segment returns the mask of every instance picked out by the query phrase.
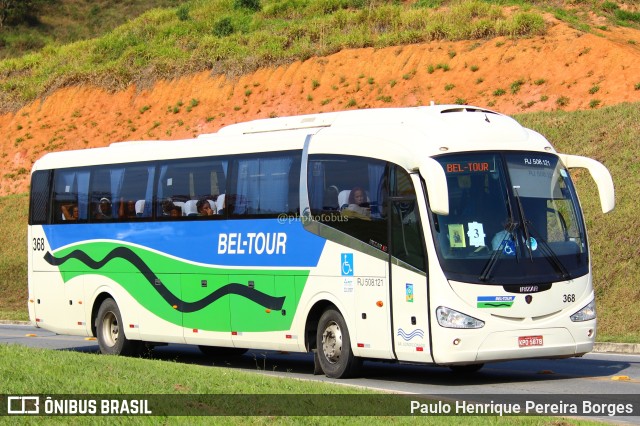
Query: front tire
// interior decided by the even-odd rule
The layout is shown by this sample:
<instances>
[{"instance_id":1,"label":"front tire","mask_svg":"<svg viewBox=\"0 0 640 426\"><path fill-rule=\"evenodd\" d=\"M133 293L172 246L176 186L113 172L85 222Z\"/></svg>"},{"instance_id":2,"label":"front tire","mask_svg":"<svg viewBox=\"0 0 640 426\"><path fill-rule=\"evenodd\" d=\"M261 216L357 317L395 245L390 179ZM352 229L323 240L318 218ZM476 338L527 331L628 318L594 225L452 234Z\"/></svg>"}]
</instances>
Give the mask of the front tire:
<instances>
[{"instance_id":1,"label":"front tire","mask_svg":"<svg viewBox=\"0 0 640 426\"><path fill-rule=\"evenodd\" d=\"M102 354L132 356L140 354L143 342L127 339L124 333L124 326L120 312L116 303L111 297L104 300L100 306L95 322L97 339L99 344L100 350Z\"/></svg>"},{"instance_id":2,"label":"front tire","mask_svg":"<svg viewBox=\"0 0 640 426\"><path fill-rule=\"evenodd\" d=\"M339 312L333 309L328 309L322 315L319 321L316 337L317 350L318 360L321 368L325 375L330 378L345 378L354 376L358 371L361 365L361 359L355 357L352 351L349 332L342 316Z\"/></svg>"}]
</instances>

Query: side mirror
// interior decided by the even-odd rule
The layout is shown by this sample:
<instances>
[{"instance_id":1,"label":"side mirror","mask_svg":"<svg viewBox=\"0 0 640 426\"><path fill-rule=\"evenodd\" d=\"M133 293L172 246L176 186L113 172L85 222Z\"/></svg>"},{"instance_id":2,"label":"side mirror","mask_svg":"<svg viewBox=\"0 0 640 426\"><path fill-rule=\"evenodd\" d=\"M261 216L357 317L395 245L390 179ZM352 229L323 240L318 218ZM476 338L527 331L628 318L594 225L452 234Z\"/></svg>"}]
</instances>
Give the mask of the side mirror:
<instances>
[{"instance_id":1,"label":"side mirror","mask_svg":"<svg viewBox=\"0 0 640 426\"><path fill-rule=\"evenodd\" d=\"M421 175L425 180L429 205L433 213L440 215L449 215L449 204L448 187L445 172L441 165L432 158L428 157L422 159L418 168Z\"/></svg>"},{"instance_id":2,"label":"side mirror","mask_svg":"<svg viewBox=\"0 0 640 426\"><path fill-rule=\"evenodd\" d=\"M603 213L607 213L613 210L615 206L615 195L613 180L611 175L607 168L601 163L591 158L580 156L564 154L559 154L560 159L568 169L577 168L584 168L589 171L597 186L599 193L601 206Z\"/></svg>"}]
</instances>

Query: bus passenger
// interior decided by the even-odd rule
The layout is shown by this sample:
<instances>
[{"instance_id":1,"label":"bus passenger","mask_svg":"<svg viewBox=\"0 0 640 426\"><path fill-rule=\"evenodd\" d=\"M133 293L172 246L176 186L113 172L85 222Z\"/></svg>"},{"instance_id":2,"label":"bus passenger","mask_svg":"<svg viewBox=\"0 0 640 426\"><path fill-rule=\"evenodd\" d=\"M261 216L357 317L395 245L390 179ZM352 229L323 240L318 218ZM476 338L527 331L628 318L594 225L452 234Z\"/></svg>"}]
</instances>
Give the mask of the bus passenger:
<instances>
[{"instance_id":1,"label":"bus passenger","mask_svg":"<svg viewBox=\"0 0 640 426\"><path fill-rule=\"evenodd\" d=\"M135 218L137 217L135 209L135 201L131 200L125 202L121 197L118 216L120 219Z\"/></svg>"},{"instance_id":2,"label":"bus passenger","mask_svg":"<svg viewBox=\"0 0 640 426\"><path fill-rule=\"evenodd\" d=\"M97 211L95 217L97 219L112 219L112 205L109 199L105 197L101 198L97 208Z\"/></svg>"},{"instance_id":3,"label":"bus passenger","mask_svg":"<svg viewBox=\"0 0 640 426\"><path fill-rule=\"evenodd\" d=\"M64 220L67 221L74 221L78 220L78 207L77 205L72 203L73 204L62 205L61 208Z\"/></svg>"},{"instance_id":4,"label":"bus passenger","mask_svg":"<svg viewBox=\"0 0 640 426\"><path fill-rule=\"evenodd\" d=\"M165 200L162 203L162 215L165 216L173 216L173 211L174 211L176 207L171 199L170 198ZM181 216L181 210L180 212L179 216L180 214Z\"/></svg>"},{"instance_id":5,"label":"bus passenger","mask_svg":"<svg viewBox=\"0 0 640 426\"><path fill-rule=\"evenodd\" d=\"M198 201L196 205L199 217L200 216L210 216L214 214L210 204L209 204L208 200L203 198Z\"/></svg>"},{"instance_id":6,"label":"bus passenger","mask_svg":"<svg viewBox=\"0 0 640 426\"><path fill-rule=\"evenodd\" d=\"M354 212L367 218L371 217L370 216L370 206L368 202L365 190L361 187L357 186L352 189L349 194L347 210Z\"/></svg>"}]
</instances>

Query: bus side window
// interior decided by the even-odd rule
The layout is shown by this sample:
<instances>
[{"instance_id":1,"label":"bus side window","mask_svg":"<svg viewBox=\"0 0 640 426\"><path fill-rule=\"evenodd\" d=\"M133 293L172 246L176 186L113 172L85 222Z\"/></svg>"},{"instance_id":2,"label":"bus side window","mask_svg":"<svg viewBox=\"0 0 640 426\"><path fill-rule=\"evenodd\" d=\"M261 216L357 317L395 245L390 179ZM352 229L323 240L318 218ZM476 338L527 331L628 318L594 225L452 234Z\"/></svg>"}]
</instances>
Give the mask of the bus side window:
<instances>
[{"instance_id":1,"label":"bus side window","mask_svg":"<svg viewBox=\"0 0 640 426\"><path fill-rule=\"evenodd\" d=\"M226 188L226 176L228 168L228 160L219 158L205 158L201 159L177 160L168 162L159 167L159 174L156 197L157 218L172 219L191 217L199 217L195 204L202 199L206 199L211 206L219 195L224 193Z\"/></svg>"},{"instance_id":2,"label":"bus side window","mask_svg":"<svg viewBox=\"0 0 640 426\"><path fill-rule=\"evenodd\" d=\"M29 212L29 224L32 225L46 224L49 220L49 196L51 171L47 170L33 172L31 179L31 188Z\"/></svg>"},{"instance_id":3,"label":"bus side window","mask_svg":"<svg viewBox=\"0 0 640 426\"><path fill-rule=\"evenodd\" d=\"M232 161L234 174L230 180L228 191L224 196L225 211L228 216L236 218L249 217L275 217L280 214L295 214L299 209L299 184L300 154L296 152L279 152L281 153L242 155L238 156Z\"/></svg>"},{"instance_id":4,"label":"bus side window","mask_svg":"<svg viewBox=\"0 0 640 426\"><path fill-rule=\"evenodd\" d=\"M112 204L113 213L113 218L123 221L136 220L143 218L150 218L152 214L152 209L153 185L155 173L155 165L146 165L130 164L132 165L116 166L111 168L111 181L110 190L113 195Z\"/></svg>"},{"instance_id":5,"label":"bus side window","mask_svg":"<svg viewBox=\"0 0 640 426\"><path fill-rule=\"evenodd\" d=\"M391 231L392 235L391 248L391 255L423 271L427 270L426 269L422 232L419 220L417 200L414 188L409 175L405 170L397 166L395 166L391 174Z\"/></svg>"},{"instance_id":6,"label":"bus side window","mask_svg":"<svg viewBox=\"0 0 640 426\"><path fill-rule=\"evenodd\" d=\"M313 219L347 234L386 253L388 244L386 210L388 165L383 161L364 157L319 154L310 156L307 181L310 206Z\"/></svg>"},{"instance_id":7,"label":"bus side window","mask_svg":"<svg viewBox=\"0 0 640 426\"><path fill-rule=\"evenodd\" d=\"M87 169L60 169L54 171L53 200L53 223L72 223L78 221L87 219L87 200L86 198L89 173Z\"/></svg>"}]
</instances>

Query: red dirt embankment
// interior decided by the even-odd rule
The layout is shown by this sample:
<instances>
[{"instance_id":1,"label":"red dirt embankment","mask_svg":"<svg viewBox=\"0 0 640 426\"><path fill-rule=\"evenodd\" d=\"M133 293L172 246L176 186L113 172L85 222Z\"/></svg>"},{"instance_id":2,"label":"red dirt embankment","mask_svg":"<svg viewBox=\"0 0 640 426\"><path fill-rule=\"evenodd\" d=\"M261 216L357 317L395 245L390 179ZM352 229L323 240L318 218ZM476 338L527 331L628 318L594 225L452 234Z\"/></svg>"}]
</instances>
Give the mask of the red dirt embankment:
<instances>
[{"instance_id":1,"label":"red dirt embankment","mask_svg":"<svg viewBox=\"0 0 640 426\"><path fill-rule=\"evenodd\" d=\"M548 17L550 29L545 36L528 39L501 38L477 41L437 42L380 49L345 50L333 55L266 69L234 79L203 73L171 81L161 81L148 90L138 90L133 86L126 91L111 93L92 87L72 87L60 90L13 113L0 116L1 139L0 195L25 192L28 187L29 171L34 161L46 152L104 146L114 141L189 138L202 133L214 132L223 125L259 118L357 108L426 105L432 100L439 104L461 102L486 107L509 114L527 111L590 109L626 102L640 102L640 31L623 28L612 28L592 34L584 34Z\"/></svg>"}]
</instances>

